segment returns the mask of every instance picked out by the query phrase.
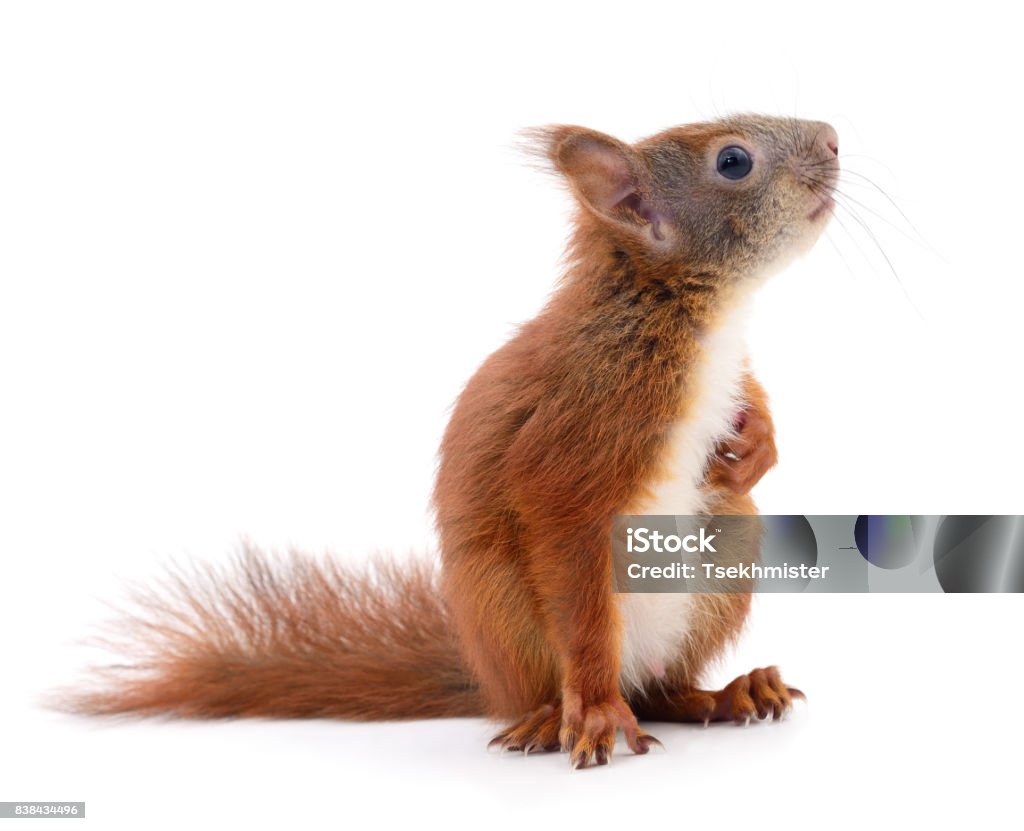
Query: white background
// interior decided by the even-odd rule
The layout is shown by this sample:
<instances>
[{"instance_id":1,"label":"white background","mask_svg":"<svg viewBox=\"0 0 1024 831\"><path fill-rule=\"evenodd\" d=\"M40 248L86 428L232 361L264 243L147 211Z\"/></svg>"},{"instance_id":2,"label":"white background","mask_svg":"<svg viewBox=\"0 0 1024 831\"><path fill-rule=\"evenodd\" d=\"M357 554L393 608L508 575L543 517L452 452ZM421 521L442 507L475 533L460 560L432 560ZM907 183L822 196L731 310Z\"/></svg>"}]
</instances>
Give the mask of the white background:
<instances>
[{"instance_id":1,"label":"white background","mask_svg":"<svg viewBox=\"0 0 1024 831\"><path fill-rule=\"evenodd\" d=\"M498 757L483 750L494 726L475 720L411 724L92 722L35 708L37 693L72 678L81 655L74 647L126 578L146 579L171 557L223 560L242 534L269 548L292 545L358 561L375 549L428 552L434 543L427 506L436 449L450 405L474 367L542 304L557 275L568 215L567 196L514 152L517 129L552 122L581 123L632 140L669 126L747 109L830 120L839 131L843 165L877 183L910 219L854 174L843 185L903 282L847 212L812 253L762 291L748 338L754 363L773 400L782 463L755 492L765 513L1021 513L1021 333L1019 44L998 6L980 3L922 17L895 4L534 4L151 3L29 3L0 6L0 760L0 799L85 800L95 828L268 825L310 827L416 824L476 828L595 824L816 827L927 818L1006 824L1019 789L1019 640L1024 611L1018 596L779 596L758 598L747 636L712 681L775 662L811 699L788 723L703 729L659 726L667 752L636 759L622 749L609 768L570 774L563 756Z\"/></svg>"}]
</instances>

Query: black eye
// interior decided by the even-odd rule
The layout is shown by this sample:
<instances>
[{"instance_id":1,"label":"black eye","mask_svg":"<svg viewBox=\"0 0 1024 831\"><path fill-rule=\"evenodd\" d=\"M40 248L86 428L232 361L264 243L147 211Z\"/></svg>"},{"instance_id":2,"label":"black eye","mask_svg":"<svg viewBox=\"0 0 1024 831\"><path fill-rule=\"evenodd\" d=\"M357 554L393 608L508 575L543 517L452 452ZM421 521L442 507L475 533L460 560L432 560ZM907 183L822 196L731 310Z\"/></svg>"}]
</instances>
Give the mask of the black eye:
<instances>
[{"instance_id":1,"label":"black eye","mask_svg":"<svg viewBox=\"0 0 1024 831\"><path fill-rule=\"evenodd\" d=\"M729 146L720 151L717 161L717 170L724 177L733 180L742 179L750 173L753 162L748 152L739 146Z\"/></svg>"}]
</instances>

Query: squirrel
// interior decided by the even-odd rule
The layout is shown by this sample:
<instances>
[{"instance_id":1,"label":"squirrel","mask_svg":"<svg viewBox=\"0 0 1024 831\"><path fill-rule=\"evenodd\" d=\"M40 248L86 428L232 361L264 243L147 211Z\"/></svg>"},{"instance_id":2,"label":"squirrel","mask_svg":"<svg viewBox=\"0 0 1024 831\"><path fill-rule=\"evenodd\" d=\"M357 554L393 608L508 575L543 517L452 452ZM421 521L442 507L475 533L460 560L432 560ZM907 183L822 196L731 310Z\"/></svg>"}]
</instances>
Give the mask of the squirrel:
<instances>
[{"instance_id":1,"label":"squirrel","mask_svg":"<svg viewBox=\"0 0 1024 831\"><path fill-rule=\"evenodd\" d=\"M533 148L567 183L577 203L566 272L544 308L480 366L457 400L441 445L433 501L440 544L440 571L430 564L377 562L361 574L297 553L276 560L246 545L231 567L172 571L160 587L134 593L138 609L117 625L115 644L134 660L98 671L95 681L61 697L59 707L79 713L184 716L330 717L363 720L486 716L509 724L490 744L512 751L563 751L575 768L608 763L620 729L630 750L641 755L658 742L637 720L703 722L782 717L803 693L785 683L775 667L753 670L717 691L700 688L703 671L739 633L750 610L750 594L625 594L612 589L612 516L626 514L757 514L749 491L778 460L766 393L750 371L739 330L750 295L769 277L816 243L831 214L839 167L836 131L827 123L745 114L667 130L633 144L581 126L553 126L527 131Z\"/></svg>"}]
</instances>

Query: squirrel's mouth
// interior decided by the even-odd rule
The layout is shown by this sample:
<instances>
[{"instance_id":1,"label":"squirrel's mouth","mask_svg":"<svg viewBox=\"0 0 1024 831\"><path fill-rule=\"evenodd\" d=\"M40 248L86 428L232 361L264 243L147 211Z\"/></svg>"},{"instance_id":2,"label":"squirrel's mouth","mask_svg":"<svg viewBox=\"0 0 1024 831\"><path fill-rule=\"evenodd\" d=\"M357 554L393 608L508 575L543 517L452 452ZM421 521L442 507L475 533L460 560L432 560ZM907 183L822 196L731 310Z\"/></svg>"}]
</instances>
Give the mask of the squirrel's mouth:
<instances>
[{"instance_id":1,"label":"squirrel's mouth","mask_svg":"<svg viewBox=\"0 0 1024 831\"><path fill-rule=\"evenodd\" d=\"M825 196L820 198L820 202L808 216L809 221L815 221L822 217L830 214L835 206L835 200L830 196Z\"/></svg>"}]
</instances>

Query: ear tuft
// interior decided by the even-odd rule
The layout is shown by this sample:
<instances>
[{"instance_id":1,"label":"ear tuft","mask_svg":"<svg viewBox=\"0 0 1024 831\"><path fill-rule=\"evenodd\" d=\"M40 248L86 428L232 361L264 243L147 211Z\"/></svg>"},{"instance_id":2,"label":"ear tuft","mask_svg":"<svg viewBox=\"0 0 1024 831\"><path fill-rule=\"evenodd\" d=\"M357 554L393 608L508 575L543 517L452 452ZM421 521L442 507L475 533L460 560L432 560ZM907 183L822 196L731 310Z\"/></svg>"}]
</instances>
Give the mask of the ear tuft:
<instances>
[{"instance_id":1,"label":"ear tuft","mask_svg":"<svg viewBox=\"0 0 1024 831\"><path fill-rule=\"evenodd\" d=\"M545 172L560 172L555 161L555 153L560 143L574 131L582 131L586 128L564 125L549 125L547 126L522 129L518 133L519 140L516 144L517 149L532 162L535 167Z\"/></svg>"},{"instance_id":2,"label":"ear tuft","mask_svg":"<svg viewBox=\"0 0 1024 831\"><path fill-rule=\"evenodd\" d=\"M603 219L635 232L642 230L651 241L664 241L663 218L652 204L643 162L630 146L608 135L581 127L565 125L555 125L526 131L522 134L527 141L526 150L533 158L545 160L547 168L553 167L564 176L582 205Z\"/></svg>"},{"instance_id":3,"label":"ear tuft","mask_svg":"<svg viewBox=\"0 0 1024 831\"><path fill-rule=\"evenodd\" d=\"M577 194L603 212L611 209L634 190L637 182L635 172L631 167L630 158L634 153L628 146L608 135L581 127L569 125L553 125L523 131L524 148L529 155L564 175Z\"/></svg>"}]
</instances>

